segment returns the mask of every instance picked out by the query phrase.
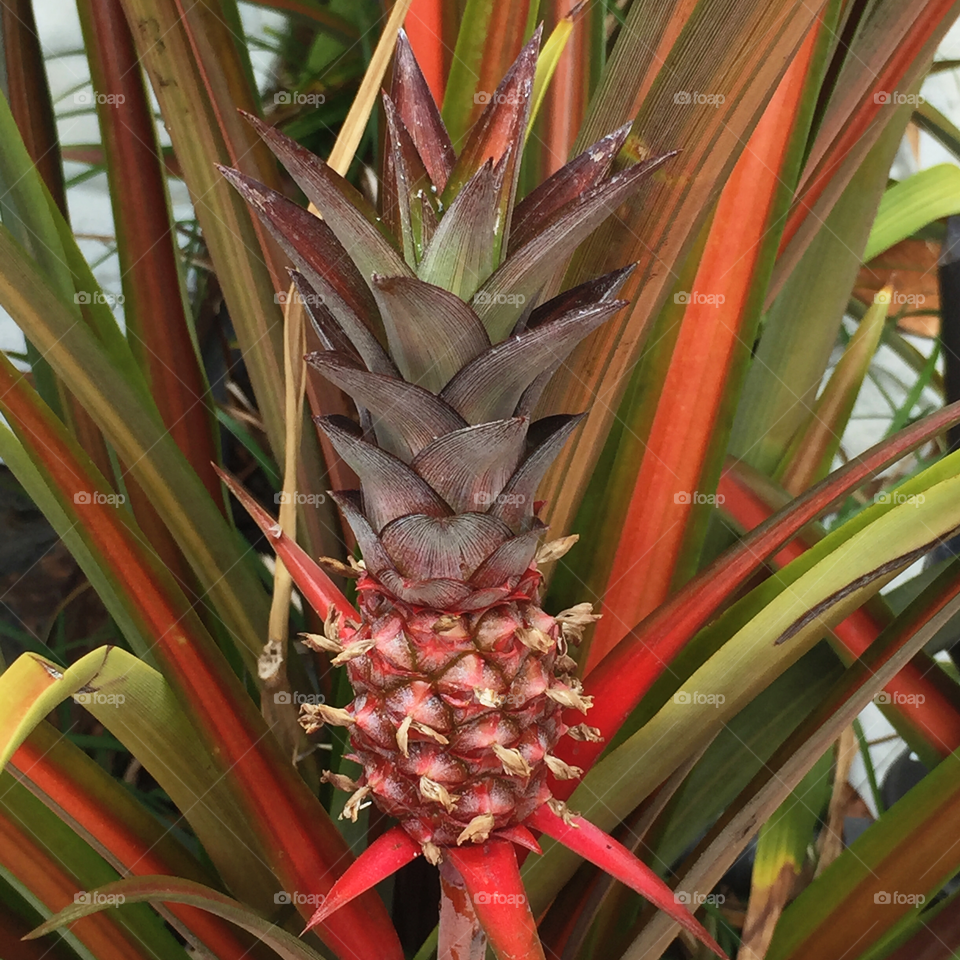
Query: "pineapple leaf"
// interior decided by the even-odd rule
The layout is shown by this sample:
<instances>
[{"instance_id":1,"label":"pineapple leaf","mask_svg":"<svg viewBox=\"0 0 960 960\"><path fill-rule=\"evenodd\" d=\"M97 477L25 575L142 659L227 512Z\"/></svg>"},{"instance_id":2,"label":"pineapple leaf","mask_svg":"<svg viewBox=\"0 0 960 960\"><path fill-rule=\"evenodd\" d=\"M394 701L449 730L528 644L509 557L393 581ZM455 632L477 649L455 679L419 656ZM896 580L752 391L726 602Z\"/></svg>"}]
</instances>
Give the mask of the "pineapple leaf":
<instances>
[{"instance_id":1,"label":"pineapple leaf","mask_svg":"<svg viewBox=\"0 0 960 960\"><path fill-rule=\"evenodd\" d=\"M541 371L563 360L581 340L624 306L624 302L615 300L572 310L554 320L491 347L456 375L439 396L472 424L511 416L524 392Z\"/></svg>"},{"instance_id":2,"label":"pineapple leaf","mask_svg":"<svg viewBox=\"0 0 960 960\"><path fill-rule=\"evenodd\" d=\"M510 253L537 237L550 217L562 207L598 186L607 175L615 158L625 142L630 131L629 123L596 142L538 186L519 203L514 210L508 249Z\"/></svg>"},{"instance_id":3,"label":"pineapple leaf","mask_svg":"<svg viewBox=\"0 0 960 960\"><path fill-rule=\"evenodd\" d=\"M467 513L439 518L422 515L409 515L401 517L386 526L381 532L380 538L387 553L395 560L398 571L402 574L415 572L429 579L467 580L480 566L493 550L512 537L512 533L506 525L492 517L477 513Z\"/></svg>"},{"instance_id":4,"label":"pineapple leaf","mask_svg":"<svg viewBox=\"0 0 960 960\"><path fill-rule=\"evenodd\" d=\"M524 450L529 419L513 418L471 426L439 437L417 454L410 466L458 513L471 511L484 512L491 506L519 464Z\"/></svg>"},{"instance_id":5,"label":"pineapple leaf","mask_svg":"<svg viewBox=\"0 0 960 960\"><path fill-rule=\"evenodd\" d=\"M347 869L327 895L303 932L321 923L336 910L389 877L402 867L421 855L421 847L399 826L394 826L372 843Z\"/></svg>"},{"instance_id":6,"label":"pineapple leaf","mask_svg":"<svg viewBox=\"0 0 960 960\"><path fill-rule=\"evenodd\" d=\"M494 271L495 263L493 256L497 214L495 200L503 181L504 163L494 167L493 160L487 160L458 194L449 208L445 211L418 268L419 279L449 290L464 300L469 300Z\"/></svg>"},{"instance_id":7,"label":"pineapple leaf","mask_svg":"<svg viewBox=\"0 0 960 960\"><path fill-rule=\"evenodd\" d=\"M379 319L375 303L366 282L328 224L307 210L277 192L230 168L221 167L221 172L252 207L340 324L368 367L375 372L390 374L396 370L362 318L378 324ZM314 301L307 299L308 306Z\"/></svg>"},{"instance_id":8,"label":"pineapple leaf","mask_svg":"<svg viewBox=\"0 0 960 960\"><path fill-rule=\"evenodd\" d=\"M541 287L552 265L564 262L587 236L598 226L626 199L636 192L654 171L676 154L668 153L635 165L561 206L543 220L536 236L514 250L476 294L473 303L494 343L509 334L528 299Z\"/></svg>"},{"instance_id":9,"label":"pineapple leaf","mask_svg":"<svg viewBox=\"0 0 960 960\"><path fill-rule=\"evenodd\" d=\"M454 149L439 111L414 55L405 32L401 30L398 36L390 96L421 157L424 165L438 191L444 189L455 162Z\"/></svg>"},{"instance_id":10,"label":"pineapple leaf","mask_svg":"<svg viewBox=\"0 0 960 960\"><path fill-rule=\"evenodd\" d=\"M348 356L328 351L307 355L307 361L325 377L345 391L361 406L369 410L374 417L378 440L387 450L406 462L438 436L459 429L467 424L451 407L423 388L398 379L366 371Z\"/></svg>"},{"instance_id":11,"label":"pineapple leaf","mask_svg":"<svg viewBox=\"0 0 960 960\"><path fill-rule=\"evenodd\" d=\"M587 820L575 815L559 816L545 804L539 808L527 821L529 825L555 839L631 888L668 915L717 955L727 960L726 954L683 904L676 899L673 891L645 864L628 849Z\"/></svg>"},{"instance_id":12,"label":"pineapple leaf","mask_svg":"<svg viewBox=\"0 0 960 960\"><path fill-rule=\"evenodd\" d=\"M440 287L411 278L373 276L373 291L381 312L391 353L405 380L438 394L456 373L491 346L482 323L474 312L462 299Z\"/></svg>"},{"instance_id":13,"label":"pineapple leaf","mask_svg":"<svg viewBox=\"0 0 960 960\"><path fill-rule=\"evenodd\" d=\"M557 415L542 419L532 424L527 436L527 440L532 449L519 468L509 480L489 512L508 524L512 529L522 530L529 526L534 517L534 495L546 471L573 431L586 415Z\"/></svg>"},{"instance_id":14,"label":"pineapple leaf","mask_svg":"<svg viewBox=\"0 0 960 960\"><path fill-rule=\"evenodd\" d=\"M253 115L245 114L247 119L282 163L312 203L316 206L367 282L374 273L386 275L412 275L396 247L394 238L390 236L374 210L360 193L321 159L276 129Z\"/></svg>"},{"instance_id":15,"label":"pineapple leaf","mask_svg":"<svg viewBox=\"0 0 960 960\"><path fill-rule=\"evenodd\" d=\"M375 445L363 441L350 428L356 428L352 421L339 417L320 417L317 421L339 454L361 479L364 513L377 533L392 520L411 513L440 517L448 516L451 512L450 507L416 472L404 463Z\"/></svg>"},{"instance_id":16,"label":"pineapple leaf","mask_svg":"<svg viewBox=\"0 0 960 960\"><path fill-rule=\"evenodd\" d=\"M412 139L389 96L384 94L383 103L387 126L389 148L385 152L382 182L383 199L381 204L385 222L394 235L401 237L406 262L413 268L419 263L436 227L438 219L437 207L439 203L434 186Z\"/></svg>"},{"instance_id":17,"label":"pineapple leaf","mask_svg":"<svg viewBox=\"0 0 960 960\"><path fill-rule=\"evenodd\" d=\"M477 916L498 957L514 960L544 960L543 950L521 878L513 845L506 841L493 841L482 844L448 848L447 855L463 880Z\"/></svg>"},{"instance_id":18,"label":"pineapple leaf","mask_svg":"<svg viewBox=\"0 0 960 960\"><path fill-rule=\"evenodd\" d=\"M496 165L505 160L504 175L498 191L493 263L499 264L502 250L506 248L529 113L542 27L538 27L498 86L494 95L469 133L441 198L448 205L489 159Z\"/></svg>"},{"instance_id":19,"label":"pineapple leaf","mask_svg":"<svg viewBox=\"0 0 960 960\"><path fill-rule=\"evenodd\" d=\"M497 548L477 569L470 578L471 586L478 588L501 586L517 569L525 569L533 561L541 539L546 529L539 520L533 519L531 529L510 539Z\"/></svg>"}]
</instances>

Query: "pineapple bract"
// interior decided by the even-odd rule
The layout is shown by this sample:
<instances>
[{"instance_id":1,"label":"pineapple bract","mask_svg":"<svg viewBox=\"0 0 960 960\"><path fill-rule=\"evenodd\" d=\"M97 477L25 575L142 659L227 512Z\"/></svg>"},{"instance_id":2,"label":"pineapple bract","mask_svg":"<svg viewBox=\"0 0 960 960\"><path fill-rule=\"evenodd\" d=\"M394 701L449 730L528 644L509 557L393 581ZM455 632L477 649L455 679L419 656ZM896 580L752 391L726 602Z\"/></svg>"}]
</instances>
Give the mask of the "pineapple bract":
<instances>
[{"instance_id":1,"label":"pineapple bract","mask_svg":"<svg viewBox=\"0 0 960 960\"><path fill-rule=\"evenodd\" d=\"M312 641L345 664L357 698L345 710L308 706L302 719L308 731L327 721L349 727L353 756L364 768L356 784L339 775L331 781L356 791L346 808L353 816L365 796L395 818L434 861L445 846L525 837L522 823L549 799L547 772L564 778L578 773L550 755L561 735L595 736L585 723L569 730L561 718L563 708L588 709L563 646L592 618L581 606L555 619L539 607L538 547L544 531L533 496L547 468L578 423L578 415L532 416L547 381L576 345L625 304L615 298L629 267L539 302L576 246L643 183L664 157L613 170L627 135L626 127L596 143L519 203L514 203L536 66L539 32L524 49L456 155L405 37L399 39L391 94L384 96L388 141L379 215L354 189L316 157L255 117L250 120L322 215L323 220L234 170L223 171L258 213L295 264L294 279L325 349L306 358L315 369L355 399L359 422L323 416L317 421L337 452L360 478L361 491L333 494L362 551L358 623L329 618L324 636Z\"/></svg>"}]
</instances>

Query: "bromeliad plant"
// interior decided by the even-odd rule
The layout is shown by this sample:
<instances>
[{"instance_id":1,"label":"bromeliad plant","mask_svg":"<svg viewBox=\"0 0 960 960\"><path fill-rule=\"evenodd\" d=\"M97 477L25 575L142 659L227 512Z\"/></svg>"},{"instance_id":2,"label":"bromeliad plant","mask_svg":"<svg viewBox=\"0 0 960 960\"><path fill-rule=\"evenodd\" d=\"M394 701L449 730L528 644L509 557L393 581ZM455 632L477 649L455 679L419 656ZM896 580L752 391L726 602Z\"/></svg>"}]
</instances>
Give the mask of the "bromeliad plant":
<instances>
[{"instance_id":1,"label":"bromeliad plant","mask_svg":"<svg viewBox=\"0 0 960 960\"><path fill-rule=\"evenodd\" d=\"M957 169L947 164L888 187L890 163L911 117L955 151L960 136L915 93L956 11L948 4L614 3L397 2L371 51L377 3L283 4L313 24L303 63L277 50L298 91L273 100L317 110L264 117L231 1L80 0L103 143L63 149L108 171L126 305L120 330L70 229L52 111L27 0L1 19L7 95L0 103L0 302L26 333L27 353L0 361L0 456L61 536L111 615L116 641L75 656L40 637L0 676L0 931L26 955L55 929L64 958L182 958L188 946L218 959L256 956L479 960L489 943L502 960L674 956L696 950L770 958L909 956L930 929L948 946L953 933L916 899L938 895L960 864L941 836L960 796L960 690L922 647L960 605L957 563L930 572L896 608L878 590L960 526L959 456L930 453L960 414L954 405L914 420L937 375L888 317L902 281L877 255L907 249L930 271L939 218L957 214ZM881 689L888 717L932 772L847 851L840 842L851 723ZM852 409L882 341L916 370L887 439L834 471ZM440 909L398 935L377 887L402 915L418 904L405 877L424 858L440 868ZM249 384L230 367L228 393L199 336L220 309L221 290ZM262 561L232 526L221 480L253 517L278 559L268 592ZM716 911L726 870L760 832L745 910ZM71 697L109 733L122 773L83 752L100 731L69 739ZM166 177L186 182L197 220L181 245L167 208ZM298 143L344 115L345 98L355 98L327 163ZM173 143L161 151L140 67L148 75ZM382 156L380 181L348 175L356 152ZM910 477L871 504L884 473L911 455ZM821 390L845 313L859 323ZM389 60L393 70L381 113L367 123ZM275 492L278 521L259 505L252 490ZM291 611L292 585L315 613Z\"/></svg>"},{"instance_id":2,"label":"bromeliad plant","mask_svg":"<svg viewBox=\"0 0 960 960\"><path fill-rule=\"evenodd\" d=\"M650 869L618 842L587 824L551 796L546 776L569 780L583 773L552 754L562 736L599 741L601 732L583 722L568 728L561 708L590 709L567 648L596 617L584 603L551 617L540 605L541 562L558 559L577 538L545 544L534 496L543 476L580 419L576 414L531 418L548 380L579 342L626 304L614 298L630 269L615 272L538 303L551 265L569 256L586 236L668 158L662 156L610 173L629 131L626 127L596 143L515 206L516 189L530 116L540 36L534 33L457 154L403 33L398 40L391 96L384 96L388 142L382 220L399 228L395 239L358 193L318 158L255 117L249 119L325 219L234 170L223 171L258 213L295 265L294 283L324 347L307 362L356 401L361 422L327 416L317 419L336 451L359 477L362 489L333 495L359 543L358 614L337 593L317 611L326 618L324 634L307 636L307 645L346 666L356 698L347 708L305 704L301 721L309 734L328 723L347 727L361 778L324 774L335 786L352 792L343 812L355 821L364 797L398 822L350 867L309 922L311 927L421 853L441 868L449 910L441 910L441 953L453 955L457 940L482 941L481 925L503 956L538 954L536 926L523 893L512 844L541 852L529 826L565 842L666 909L718 953L722 951ZM307 596L334 591L328 577L293 577ZM456 899L452 889L465 886L472 900Z\"/></svg>"}]
</instances>

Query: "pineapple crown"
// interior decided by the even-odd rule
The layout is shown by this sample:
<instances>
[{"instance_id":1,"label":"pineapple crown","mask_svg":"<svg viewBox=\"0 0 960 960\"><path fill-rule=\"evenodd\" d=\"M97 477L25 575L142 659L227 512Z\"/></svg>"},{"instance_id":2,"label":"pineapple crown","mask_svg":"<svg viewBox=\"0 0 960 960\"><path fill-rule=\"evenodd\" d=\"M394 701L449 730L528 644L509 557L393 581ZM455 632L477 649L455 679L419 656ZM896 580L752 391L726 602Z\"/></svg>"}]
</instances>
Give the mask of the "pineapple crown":
<instances>
[{"instance_id":1,"label":"pineapple crown","mask_svg":"<svg viewBox=\"0 0 960 960\"><path fill-rule=\"evenodd\" d=\"M359 543L368 573L400 600L445 609L478 610L506 598L533 561L544 529L533 498L542 477L582 417L561 415L531 418L548 380L577 344L626 304L615 297L633 265L575 287L541 303L544 290L560 283L562 267L579 244L672 154L614 169L630 125L599 140L517 204L517 185L530 112L540 33L539 28L504 78L457 154L404 33L399 35L391 91L383 96L387 132L380 215L356 189L310 152L254 116L247 117L322 216L322 220L275 191L229 168L221 171L254 208L295 265L292 276L324 349L307 357L307 362L356 401L360 422L333 416L316 418L337 452L359 477L362 491L333 494Z\"/></svg>"}]
</instances>

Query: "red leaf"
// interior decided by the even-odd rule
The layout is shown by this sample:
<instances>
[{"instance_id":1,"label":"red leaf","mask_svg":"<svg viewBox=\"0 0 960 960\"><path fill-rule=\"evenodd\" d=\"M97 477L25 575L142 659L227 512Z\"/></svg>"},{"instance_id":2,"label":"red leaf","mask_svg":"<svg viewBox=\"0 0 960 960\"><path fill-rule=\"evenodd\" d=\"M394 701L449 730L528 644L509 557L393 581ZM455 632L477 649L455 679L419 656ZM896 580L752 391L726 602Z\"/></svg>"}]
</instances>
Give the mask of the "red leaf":
<instances>
[{"instance_id":1,"label":"red leaf","mask_svg":"<svg viewBox=\"0 0 960 960\"><path fill-rule=\"evenodd\" d=\"M321 923L338 909L391 875L421 854L421 847L400 827L396 825L372 843L343 874L335 883L305 928L304 933Z\"/></svg>"},{"instance_id":2,"label":"red leaf","mask_svg":"<svg viewBox=\"0 0 960 960\"><path fill-rule=\"evenodd\" d=\"M665 912L685 929L721 957L727 959L725 953L683 904L677 902L673 892L652 870L625 847L597 827L580 817L572 815L569 823L552 811L547 805L543 805L525 822L553 838L630 887L654 905Z\"/></svg>"},{"instance_id":3,"label":"red leaf","mask_svg":"<svg viewBox=\"0 0 960 960\"><path fill-rule=\"evenodd\" d=\"M661 673L694 634L710 620L757 569L808 524L847 493L912 450L960 420L960 402L951 405L882 442L826 478L745 537L735 548L728 550L640 624L586 677L585 692L596 697L589 721L609 741ZM575 741L565 737L555 751L566 762L588 770L604 747L603 742ZM555 797L566 798L576 786L576 781L560 781L550 785Z\"/></svg>"},{"instance_id":4,"label":"red leaf","mask_svg":"<svg viewBox=\"0 0 960 960\"><path fill-rule=\"evenodd\" d=\"M544 960L544 954L520 876L513 844L506 841L492 841L484 844L447 848L445 854L460 873L472 900L478 918L500 960Z\"/></svg>"},{"instance_id":5,"label":"red leaf","mask_svg":"<svg viewBox=\"0 0 960 960\"><path fill-rule=\"evenodd\" d=\"M281 530L278 523L272 519L232 477L217 468L217 472L223 482L237 498L264 533L289 572L294 582L307 601L321 616L326 617L331 607L339 611L342 617L359 621L361 617L324 571L289 537Z\"/></svg>"}]
</instances>

